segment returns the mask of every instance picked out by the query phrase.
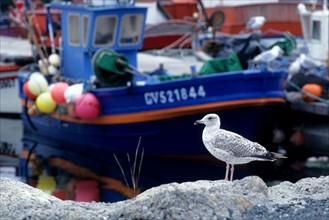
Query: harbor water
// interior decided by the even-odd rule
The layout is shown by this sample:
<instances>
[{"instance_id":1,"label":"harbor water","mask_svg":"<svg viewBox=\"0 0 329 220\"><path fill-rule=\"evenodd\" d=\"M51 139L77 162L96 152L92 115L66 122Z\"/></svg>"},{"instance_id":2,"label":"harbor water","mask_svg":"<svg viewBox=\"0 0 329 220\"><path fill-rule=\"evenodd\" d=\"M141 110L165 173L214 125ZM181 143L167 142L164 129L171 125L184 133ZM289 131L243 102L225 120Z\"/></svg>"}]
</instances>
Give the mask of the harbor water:
<instances>
[{"instance_id":1,"label":"harbor water","mask_svg":"<svg viewBox=\"0 0 329 220\"><path fill-rule=\"evenodd\" d=\"M18 158L23 146L21 141L23 134L23 128L21 119L4 118L0 118L0 176L5 177L16 178L19 161L19 158Z\"/></svg>"},{"instance_id":2,"label":"harbor water","mask_svg":"<svg viewBox=\"0 0 329 220\"><path fill-rule=\"evenodd\" d=\"M327 158L326 156L312 157L312 155L305 155L305 153L298 149L293 149L296 151L293 156L290 152L288 159L274 162L276 163L253 162L246 167L240 168L243 171L244 175L257 175L268 181L269 185L274 183L271 181L280 181L287 180L293 182L305 177L316 177L329 174L329 168ZM0 120L0 165L1 169L0 176L3 177L5 176L14 178L18 175L19 159L20 155L23 148L23 144L22 140L23 136L23 127L21 119L17 118L2 118ZM219 161L218 162L218 169L225 170L225 164ZM218 171L218 179L222 179L221 171ZM280 149L285 149L283 145ZM175 181L175 179L170 179L170 181ZM238 165L236 169L239 169ZM261 166L258 165L261 163Z\"/></svg>"}]
</instances>

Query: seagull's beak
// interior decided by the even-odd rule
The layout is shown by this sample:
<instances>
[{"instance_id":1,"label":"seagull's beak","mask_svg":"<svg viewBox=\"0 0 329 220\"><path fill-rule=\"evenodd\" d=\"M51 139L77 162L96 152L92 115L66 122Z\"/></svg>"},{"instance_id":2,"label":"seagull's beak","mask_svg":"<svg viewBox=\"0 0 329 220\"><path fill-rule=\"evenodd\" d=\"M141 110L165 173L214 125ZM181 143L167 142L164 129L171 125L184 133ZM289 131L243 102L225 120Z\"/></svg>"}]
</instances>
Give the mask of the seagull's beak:
<instances>
[{"instance_id":1,"label":"seagull's beak","mask_svg":"<svg viewBox=\"0 0 329 220\"><path fill-rule=\"evenodd\" d=\"M194 122L194 125L197 125L204 124L202 120L198 120Z\"/></svg>"}]
</instances>

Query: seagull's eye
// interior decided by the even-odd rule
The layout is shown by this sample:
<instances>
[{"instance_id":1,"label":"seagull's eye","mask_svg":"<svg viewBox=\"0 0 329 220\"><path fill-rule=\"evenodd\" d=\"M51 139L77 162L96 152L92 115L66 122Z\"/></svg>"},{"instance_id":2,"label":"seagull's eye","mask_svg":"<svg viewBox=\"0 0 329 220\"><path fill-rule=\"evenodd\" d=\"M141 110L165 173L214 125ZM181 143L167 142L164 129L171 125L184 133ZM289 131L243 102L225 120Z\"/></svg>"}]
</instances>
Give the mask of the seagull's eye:
<instances>
[{"instance_id":1,"label":"seagull's eye","mask_svg":"<svg viewBox=\"0 0 329 220\"><path fill-rule=\"evenodd\" d=\"M213 120L215 118L211 116L212 117L208 117L208 120Z\"/></svg>"}]
</instances>

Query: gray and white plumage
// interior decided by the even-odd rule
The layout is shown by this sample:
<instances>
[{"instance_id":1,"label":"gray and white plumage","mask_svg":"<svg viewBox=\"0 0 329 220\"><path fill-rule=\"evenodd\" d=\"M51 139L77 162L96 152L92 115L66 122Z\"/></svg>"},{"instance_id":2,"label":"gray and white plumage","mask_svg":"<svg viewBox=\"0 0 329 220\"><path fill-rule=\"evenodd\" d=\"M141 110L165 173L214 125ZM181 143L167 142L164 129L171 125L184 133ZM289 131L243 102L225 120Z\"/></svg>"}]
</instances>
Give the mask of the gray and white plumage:
<instances>
[{"instance_id":1,"label":"gray and white plumage","mask_svg":"<svg viewBox=\"0 0 329 220\"><path fill-rule=\"evenodd\" d=\"M283 55L283 51L280 47L276 45L270 50L268 50L264 51L253 58L252 62L255 63L268 63L278 58Z\"/></svg>"},{"instance_id":2,"label":"gray and white plumage","mask_svg":"<svg viewBox=\"0 0 329 220\"><path fill-rule=\"evenodd\" d=\"M318 68L324 65L319 61L311 58L302 53L301 53L289 67L288 71L289 75L288 76L288 80L292 78L291 77L298 73L302 70L306 71L311 70L315 68Z\"/></svg>"},{"instance_id":3,"label":"gray and white plumage","mask_svg":"<svg viewBox=\"0 0 329 220\"><path fill-rule=\"evenodd\" d=\"M291 77L300 72L301 68L301 62L299 58L299 56L295 61L291 63L288 69L288 80L292 79L291 78Z\"/></svg>"},{"instance_id":4,"label":"gray and white plumage","mask_svg":"<svg viewBox=\"0 0 329 220\"><path fill-rule=\"evenodd\" d=\"M261 28L265 23L266 20L264 16L255 16L250 18L246 25L245 30L253 30Z\"/></svg>"},{"instance_id":5,"label":"gray and white plumage","mask_svg":"<svg viewBox=\"0 0 329 220\"><path fill-rule=\"evenodd\" d=\"M311 58L302 53L301 53L298 59L300 60L301 66L307 69L310 69L320 67L322 66L322 63L319 61Z\"/></svg>"},{"instance_id":6,"label":"gray and white plumage","mask_svg":"<svg viewBox=\"0 0 329 220\"><path fill-rule=\"evenodd\" d=\"M257 143L249 140L236 133L219 128L221 124L219 116L215 114L208 114L201 119L202 120L198 120L193 124L204 124L205 126L202 135L202 139L205 146L208 151L214 156L218 159L223 161L227 163L226 170L225 179L228 180L229 167L231 164L231 181L233 180L234 164L244 164L248 163L252 161L274 161L278 158L286 158L280 154L267 151L264 147Z\"/></svg>"},{"instance_id":7,"label":"gray and white plumage","mask_svg":"<svg viewBox=\"0 0 329 220\"><path fill-rule=\"evenodd\" d=\"M305 4L301 3L300 2L297 6L297 11L299 14L303 14L308 12L307 8L306 8Z\"/></svg>"}]
</instances>

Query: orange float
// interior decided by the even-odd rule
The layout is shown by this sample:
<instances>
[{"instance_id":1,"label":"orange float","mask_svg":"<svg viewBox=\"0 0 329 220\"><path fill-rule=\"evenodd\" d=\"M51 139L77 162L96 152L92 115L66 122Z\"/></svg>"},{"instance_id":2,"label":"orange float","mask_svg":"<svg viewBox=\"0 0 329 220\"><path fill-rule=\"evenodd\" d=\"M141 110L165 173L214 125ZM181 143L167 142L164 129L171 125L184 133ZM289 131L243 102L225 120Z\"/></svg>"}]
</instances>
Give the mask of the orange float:
<instances>
[{"instance_id":1,"label":"orange float","mask_svg":"<svg viewBox=\"0 0 329 220\"><path fill-rule=\"evenodd\" d=\"M30 91L28 87L28 82L25 82L23 88L23 92L28 98L32 99L36 99L37 97L37 95L36 95L31 92Z\"/></svg>"},{"instance_id":2,"label":"orange float","mask_svg":"<svg viewBox=\"0 0 329 220\"><path fill-rule=\"evenodd\" d=\"M310 94L317 97L321 97L320 96L322 92L322 86L317 84L306 84L302 87L302 91ZM308 94L302 93L302 98L306 101L311 102L315 100L316 99L312 97L307 95Z\"/></svg>"},{"instance_id":3,"label":"orange float","mask_svg":"<svg viewBox=\"0 0 329 220\"><path fill-rule=\"evenodd\" d=\"M57 82L51 86L50 92L53 99L57 104L62 104L66 102L64 95L65 90L70 86L65 82Z\"/></svg>"}]
</instances>

